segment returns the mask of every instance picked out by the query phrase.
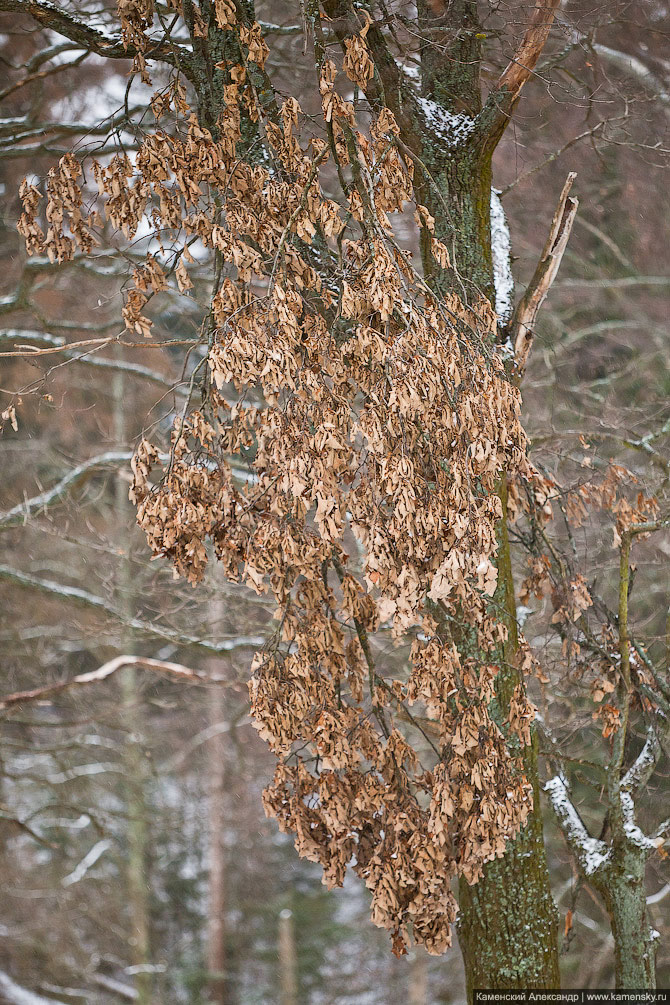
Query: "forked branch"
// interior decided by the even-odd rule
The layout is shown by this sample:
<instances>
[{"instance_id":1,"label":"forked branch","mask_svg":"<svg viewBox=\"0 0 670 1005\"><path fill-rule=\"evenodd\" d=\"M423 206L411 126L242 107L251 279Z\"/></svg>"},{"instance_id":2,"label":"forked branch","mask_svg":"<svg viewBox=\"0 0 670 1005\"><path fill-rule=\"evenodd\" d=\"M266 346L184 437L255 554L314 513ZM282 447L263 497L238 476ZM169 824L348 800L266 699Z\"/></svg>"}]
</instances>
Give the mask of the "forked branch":
<instances>
[{"instance_id":1,"label":"forked branch","mask_svg":"<svg viewBox=\"0 0 670 1005\"><path fill-rule=\"evenodd\" d=\"M54 4L41 0L0 0L0 11L27 15L43 27L50 30L103 57L128 60L133 58L138 52L132 44L126 46L120 36L108 36ZM162 39L148 53L153 58L179 67L190 80L191 73L191 55L183 46L174 43L171 39Z\"/></svg>"}]
</instances>

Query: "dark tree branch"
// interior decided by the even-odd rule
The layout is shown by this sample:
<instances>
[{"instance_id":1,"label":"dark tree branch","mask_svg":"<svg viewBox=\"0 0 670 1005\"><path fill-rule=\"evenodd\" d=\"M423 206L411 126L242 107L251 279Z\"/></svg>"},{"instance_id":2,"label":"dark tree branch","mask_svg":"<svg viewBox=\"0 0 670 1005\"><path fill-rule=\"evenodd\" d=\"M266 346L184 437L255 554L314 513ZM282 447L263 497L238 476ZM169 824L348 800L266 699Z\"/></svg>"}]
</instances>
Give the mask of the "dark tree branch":
<instances>
[{"instance_id":1,"label":"dark tree branch","mask_svg":"<svg viewBox=\"0 0 670 1005\"><path fill-rule=\"evenodd\" d=\"M0 12L6 12L25 15L30 17L41 26L53 31L95 53L108 58L129 60L139 53L135 46L124 44L119 35L111 37L96 29L89 26L46 0L0 0ZM191 80L191 55L189 51L169 40L162 40L153 47L148 49L143 55L169 64L183 70L186 76Z\"/></svg>"}]
</instances>

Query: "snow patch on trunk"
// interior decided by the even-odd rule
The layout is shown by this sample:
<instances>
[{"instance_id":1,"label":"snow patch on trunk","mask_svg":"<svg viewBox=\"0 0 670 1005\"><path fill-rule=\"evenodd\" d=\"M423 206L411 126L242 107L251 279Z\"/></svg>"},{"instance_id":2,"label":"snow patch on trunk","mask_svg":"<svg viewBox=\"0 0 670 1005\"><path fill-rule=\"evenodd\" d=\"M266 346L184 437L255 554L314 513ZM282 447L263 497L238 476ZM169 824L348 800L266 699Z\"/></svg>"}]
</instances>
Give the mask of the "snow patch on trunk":
<instances>
[{"instance_id":1,"label":"snow patch on trunk","mask_svg":"<svg viewBox=\"0 0 670 1005\"><path fill-rule=\"evenodd\" d=\"M418 102L424 114L427 128L435 133L438 139L449 147L456 147L465 141L471 134L475 127L475 119L463 113L454 113L446 109L440 104L429 98L419 97Z\"/></svg>"},{"instance_id":2,"label":"snow patch on trunk","mask_svg":"<svg viewBox=\"0 0 670 1005\"><path fill-rule=\"evenodd\" d=\"M514 282L512 274L510 257L511 245L510 233L499 192L492 188L490 209L491 243L495 290L496 310L500 324L506 324L511 318L513 306Z\"/></svg>"}]
</instances>

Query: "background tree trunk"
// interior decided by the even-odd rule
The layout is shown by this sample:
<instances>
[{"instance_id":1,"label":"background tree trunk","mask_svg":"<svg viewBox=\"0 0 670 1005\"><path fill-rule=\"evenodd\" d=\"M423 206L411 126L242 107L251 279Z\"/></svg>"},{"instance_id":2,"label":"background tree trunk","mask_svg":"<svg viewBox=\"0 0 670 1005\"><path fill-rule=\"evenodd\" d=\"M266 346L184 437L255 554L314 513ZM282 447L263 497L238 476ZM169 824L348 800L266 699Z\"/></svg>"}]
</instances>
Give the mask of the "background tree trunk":
<instances>
[{"instance_id":1,"label":"background tree trunk","mask_svg":"<svg viewBox=\"0 0 670 1005\"><path fill-rule=\"evenodd\" d=\"M210 726L214 732L207 746L208 770L209 864L209 894L207 924L207 949L208 999L214 1005L227 1005L231 1002L229 983L226 977L227 965L226 932L226 868L224 839L224 830L226 821L225 806L226 743L221 728L225 722L225 709L223 688L217 683L211 687L209 709ZM220 630L223 617L223 602L217 597L213 604L212 623L215 633ZM221 661L217 661L217 670L221 672Z\"/></svg>"},{"instance_id":2,"label":"background tree trunk","mask_svg":"<svg viewBox=\"0 0 670 1005\"><path fill-rule=\"evenodd\" d=\"M415 947L411 962L409 980L409 1005L427 1005L428 1001L427 992L427 959L426 954L422 947Z\"/></svg>"},{"instance_id":3,"label":"background tree trunk","mask_svg":"<svg viewBox=\"0 0 670 1005\"><path fill-rule=\"evenodd\" d=\"M297 960L296 954L294 921L292 911L285 909L280 912L279 921L279 936L278 943L280 990L280 1005L297 1005L298 995Z\"/></svg>"},{"instance_id":4,"label":"background tree trunk","mask_svg":"<svg viewBox=\"0 0 670 1005\"><path fill-rule=\"evenodd\" d=\"M656 989L655 962L655 935L649 924L646 905L645 872L646 854L639 849L625 848L612 864L609 883L605 895L606 907L611 920L615 951L615 975L616 987L622 989Z\"/></svg>"},{"instance_id":5,"label":"background tree trunk","mask_svg":"<svg viewBox=\"0 0 670 1005\"><path fill-rule=\"evenodd\" d=\"M129 941L133 966L140 968L134 978L138 1005L150 1005L152 996L152 974L148 968L150 961L150 924L149 885L147 875L147 810L145 798L145 784L146 768L141 742L141 710L136 671L134 667L127 667L120 672L120 685L124 724L127 731L123 752L124 782L126 799L128 855L126 875L127 879L130 920L130 936ZM129 555L129 536L130 508L128 498L128 484L120 472L115 482L115 505L117 525L121 534L119 571L117 588L119 607L128 623L134 615L132 597L132 574ZM122 372L114 376L114 411L115 439L120 450L125 448L126 436L124 378ZM130 654L134 652L133 632L125 628L122 633L121 646L124 652Z\"/></svg>"}]
</instances>

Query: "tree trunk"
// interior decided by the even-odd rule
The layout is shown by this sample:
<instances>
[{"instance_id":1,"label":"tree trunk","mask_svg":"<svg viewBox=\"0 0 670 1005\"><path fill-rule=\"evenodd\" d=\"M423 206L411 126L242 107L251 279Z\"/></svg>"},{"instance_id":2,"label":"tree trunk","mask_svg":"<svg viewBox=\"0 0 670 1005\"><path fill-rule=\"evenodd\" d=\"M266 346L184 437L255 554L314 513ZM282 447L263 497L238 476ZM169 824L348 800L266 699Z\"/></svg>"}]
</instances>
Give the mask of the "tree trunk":
<instances>
[{"instance_id":1,"label":"tree trunk","mask_svg":"<svg viewBox=\"0 0 670 1005\"><path fill-rule=\"evenodd\" d=\"M488 864L480 881L472 887L461 879L460 886L459 940L465 964L468 1000L475 989L556 988L560 986L558 959L558 916L551 893L544 842L539 787L537 736L532 730L532 743L523 750L523 771L533 787L533 810L528 822L514 841L510 842L503 857ZM494 599L507 614L508 640L501 654L501 668L496 679L496 699L491 711L494 719L500 723L506 718L512 693L522 680L515 666L515 652L518 644L514 598L506 520L506 490L503 480L501 492L504 513L500 528L500 548L498 556L498 588Z\"/></svg>"},{"instance_id":2,"label":"tree trunk","mask_svg":"<svg viewBox=\"0 0 670 1005\"><path fill-rule=\"evenodd\" d=\"M281 911L279 919L279 944L278 948L279 962L280 992L280 1005L297 1005L298 995L297 963L295 941L295 932L293 915L290 910L286 909Z\"/></svg>"},{"instance_id":3,"label":"tree trunk","mask_svg":"<svg viewBox=\"0 0 670 1005\"><path fill-rule=\"evenodd\" d=\"M414 949L410 967L409 982L409 1005L427 1005L428 1001L428 992L427 987L428 983L427 960L427 956L423 947L416 947Z\"/></svg>"},{"instance_id":4,"label":"tree trunk","mask_svg":"<svg viewBox=\"0 0 670 1005\"><path fill-rule=\"evenodd\" d=\"M427 45L422 56L423 101L439 123L441 107L444 121L452 130L452 137L425 131L421 138L421 159L426 169L421 171L420 196L435 219L435 235L449 248L453 269L436 271L425 239L422 251L424 270L431 283L446 292L451 288L472 302L482 293L495 305L490 226L491 162L495 141L469 123L481 110L480 78L481 46L475 1L455 0L441 17L435 17L433 4L419 3L420 26L431 28L431 39L444 28L444 45ZM475 988L556 988L560 986L558 959L558 916L551 894L543 836L536 738L523 754L524 772L534 791L534 810L526 826L508 847L502 859L489 863L477 885L460 882L459 936L465 967L469 1000ZM509 640L500 659L493 716L500 724L508 714L510 697L520 681L514 658L517 640L515 604L505 515L499 528L499 581L495 600L507 613Z\"/></svg>"},{"instance_id":5,"label":"tree trunk","mask_svg":"<svg viewBox=\"0 0 670 1005\"><path fill-rule=\"evenodd\" d=\"M209 776L208 781L209 851L209 893L207 927L208 1000L214 1005L227 1005L230 1001L227 973L226 928L226 872L225 851L223 837L225 825L225 737L219 730L210 739L207 752ZM209 720L211 728L221 727L225 720L224 692L220 686L214 685L211 691L209 710ZM213 605L212 624L216 632L220 630L223 613L222 600L216 599ZM220 670L220 662L216 669Z\"/></svg>"},{"instance_id":6,"label":"tree trunk","mask_svg":"<svg viewBox=\"0 0 670 1005\"><path fill-rule=\"evenodd\" d=\"M650 926L646 906L645 868L648 849L627 841L621 845L613 844L610 861L597 888L604 900L611 923L615 950L615 982L618 989L656 989L655 966L656 940L658 936Z\"/></svg>"},{"instance_id":7,"label":"tree trunk","mask_svg":"<svg viewBox=\"0 0 670 1005\"><path fill-rule=\"evenodd\" d=\"M121 672L121 686L124 721L129 733L124 748L123 755L126 797L128 855L127 868L127 879L130 916L130 946L133 965L140 968L135 974L134 981L138 1005L150 1005L152 998L152 974L147 968L150 962L150 930L149 893L146 864L148 843L147 824L147 809L145 799L145 767L140 742L137 681L134 668L129 667Z\"/></svg>"},{"instance_id":8,"label":"tree trunk","mask_svg":"<svg viewBox=\"0 0 670 1005\"><path fill-rule=\"evenodd\" d=\"M140 968L134 978L138 1005L150 1005L152 997L152 974L147 968L150 962L150 913L146 863L148 843L145 791L146 768L141 743L141 717L135 668L128 667L119 674L124 726L128 730L123 750L124 783L126 800L128 855L126 876L130 918L130 949L133 966ZM118 577L118 607L128 622L134 615L132 608L132 574L128 552L128 527L130 514L127 483L119 473L115 487L115 505L117 525L123 536ZM124 449L126 443L125 414L126 406L123 373L117 373L114 378L115 422L115 438L120 449ZM124 630L121 641L122 649L127 654L134 653L134 640L131 630Z\"/></svg>"},{"instance_id":9,"label":"tree trunk","mask_svg":"<svg viewBox=\"0 0 670 1005\"><path fill-rule=\"evenodd\" d=\"M507 848L503 858L488 864L480 881L472 887L462 880L460 886L459 940L465 964L467 991L471 1001L473 989L558 988L560 984L558 961L558 919L550 890L543 836L537 779L537 768L535 763L534 778L534 810L528 824ZM526 775L530 775L527 757Z\"/></svg>"}]
</instances>

